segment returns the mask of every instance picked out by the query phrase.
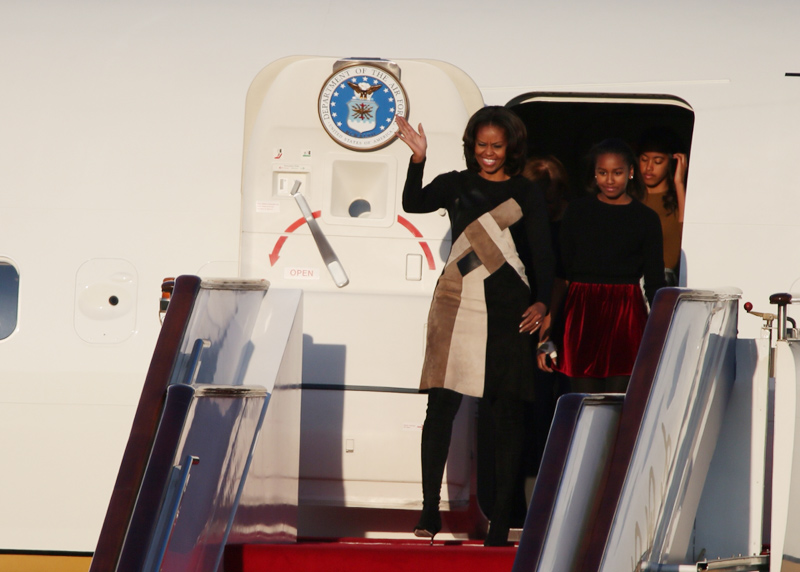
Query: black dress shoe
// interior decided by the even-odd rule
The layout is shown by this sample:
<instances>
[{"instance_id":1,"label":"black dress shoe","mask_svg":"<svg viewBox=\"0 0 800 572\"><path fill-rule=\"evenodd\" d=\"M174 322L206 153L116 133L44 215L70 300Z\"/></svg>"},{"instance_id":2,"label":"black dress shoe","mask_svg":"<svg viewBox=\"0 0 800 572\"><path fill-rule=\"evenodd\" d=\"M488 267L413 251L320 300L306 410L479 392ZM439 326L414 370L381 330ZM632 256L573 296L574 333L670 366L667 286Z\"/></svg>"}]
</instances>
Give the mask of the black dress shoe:
<instances>
[{"instance_id":1,"label":"black dress shoe","mask_svg":"<svg viewBox=\"0 0 800 572\"><path fill-rule=\"evenodd\" d=\"M508 541L509 529L510 528L502 526L496 526L490 522L489 530L483 544L486 547L507 547L513 545Z\"/></svg>"}]
</instances>

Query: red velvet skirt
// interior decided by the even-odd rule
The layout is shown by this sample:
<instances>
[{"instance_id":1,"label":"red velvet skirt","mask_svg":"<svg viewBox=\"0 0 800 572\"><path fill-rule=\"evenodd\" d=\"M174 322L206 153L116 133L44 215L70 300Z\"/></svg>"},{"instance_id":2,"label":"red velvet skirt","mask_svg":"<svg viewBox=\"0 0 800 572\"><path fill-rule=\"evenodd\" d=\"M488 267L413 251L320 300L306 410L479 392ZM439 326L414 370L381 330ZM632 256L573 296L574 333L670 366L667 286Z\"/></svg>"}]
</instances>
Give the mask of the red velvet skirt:
<instances>
[{"instance_id":1,"label":"red velvet skirt","mask_svg":"<svg viewBox=\"0 0 800 572\"><path fill-rule=\"evenodd\" d=\"M564 309L563 338L555 368L570 377L590 377L599 378L630 375L637 355L647 319L647 310L645 300L639 284L601 284L572 282L569 287Z\"/></svg>"}]
</instances>

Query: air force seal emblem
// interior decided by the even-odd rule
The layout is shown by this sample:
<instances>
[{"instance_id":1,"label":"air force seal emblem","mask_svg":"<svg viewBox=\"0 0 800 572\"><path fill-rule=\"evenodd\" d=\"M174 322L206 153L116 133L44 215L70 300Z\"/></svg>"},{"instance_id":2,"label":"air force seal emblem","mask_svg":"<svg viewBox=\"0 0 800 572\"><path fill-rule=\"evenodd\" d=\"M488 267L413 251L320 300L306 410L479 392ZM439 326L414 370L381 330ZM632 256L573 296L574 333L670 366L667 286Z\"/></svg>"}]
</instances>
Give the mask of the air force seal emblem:
<instances>
[{"instance_id":1,"label":"air force seal emblem","mask_svg":"<svg viewBox=\"0 0 800 572\"><path fill-rule=\"evenodd\" d=\"M367 64L356 64L338 70L327 79L320 93L318 107L321 122L328 134L339 144L349 149L361 151L369 151L378 149L392 142L396 131L395 118L399 115L406 117L408 112L408 103L404 88L398 79L385 69Z\"/></svg>"}]
</instances>

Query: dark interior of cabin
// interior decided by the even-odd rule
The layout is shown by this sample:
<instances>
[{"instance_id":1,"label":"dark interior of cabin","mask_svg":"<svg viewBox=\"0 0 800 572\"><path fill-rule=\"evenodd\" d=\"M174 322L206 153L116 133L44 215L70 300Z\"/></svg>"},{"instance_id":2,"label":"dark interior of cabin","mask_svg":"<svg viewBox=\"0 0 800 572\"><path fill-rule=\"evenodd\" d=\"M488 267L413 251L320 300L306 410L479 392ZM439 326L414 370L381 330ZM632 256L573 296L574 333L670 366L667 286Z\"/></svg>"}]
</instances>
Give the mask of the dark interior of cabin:
<instances>
[{"instance_id":1,"label":"dark interior of cabin","mask_svg":"<svg viewBox=\"0 0 800 572\"><path fill-rule=\"evenodd\" d=\"M569 175L574 197L580 194L585 188L592 175L591 170L585 163L585 156L592 145L608 138L620 138L628 142L634 149L643 134L653 128L666 128L674 133L683 152L689 156L694 123L694 113L684 101L672 96L657 95L531 93L518 96L506 105L522 118L528 130L528 156L554 156L562 162Z\"/></svg>"}]
</instances>

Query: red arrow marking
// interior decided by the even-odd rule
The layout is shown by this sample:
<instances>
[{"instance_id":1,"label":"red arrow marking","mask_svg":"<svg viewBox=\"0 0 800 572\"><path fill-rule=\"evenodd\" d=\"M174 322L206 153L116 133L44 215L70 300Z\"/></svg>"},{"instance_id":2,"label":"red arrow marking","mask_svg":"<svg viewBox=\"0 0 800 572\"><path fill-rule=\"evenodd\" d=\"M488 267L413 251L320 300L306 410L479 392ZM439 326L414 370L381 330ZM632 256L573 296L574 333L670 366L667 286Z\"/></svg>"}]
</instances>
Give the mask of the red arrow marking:
<instances>
[{"instance_id":1,"label":"red arrow marking","mask_svg":"<svg viewBox=\"0 0 800 572\"><path fill-rule=\"evenodd\" d=\"M273 250L269 255L271 266L274 266L279 258L279 253L288 237L286 236L280 236L278 239ZM305 218L301 217L288 226L284 232L287 233L292 233L301 226L306 223ZM315 219L321 217L321 211L314 211L312 214Z\"/></svg>"},{"instance_id":2,"label":"red arrow marking","mask_svg":"<svg viewBox=\"0 0 800 572\"><path fill-rule=\"evenodd\" d=\"M428 262L428 266L430 270L435 270L435 262L429 246L426 241L420 241L419 243L425 255ZM416 237L422 238L422 234L412 223L398 214L397 221L406 228Z\"/></svg>"},{"instance_id":3,"label":"red arrow marking","mask_svg":"<svg viewBox=\"0 0 800 572\"><path fill-rule=\"evenodd\" d=\"M272 252L269 255L271 266L274 266L278 259L281 250L288 237L282 236L278 238ZM429 269L436 270L435 262L429 245L424 241L419 241L420 246L425 254L428 264ZM398 215L397 219L399 223L409 230L414 237L422 238L422 234L412 223L402 216ZM290 234L306 223L305 218L301 217L288 226L284 232ZM321 211L316 211L312 213L315 219L321 217Z\"/></svg>"},{"instance_id":4,"label":"red arrow marking","mask_svg":"<svg viewBox=\"0 0 800 572\"><path fill-rule=\"evenodd\" d=\"M269 255L270 263L273 267L277 261L279 257L279 253L283 245L288 238L285 236L281 236L277 241L273 250Z\"/></svg>"}]
</instances>

